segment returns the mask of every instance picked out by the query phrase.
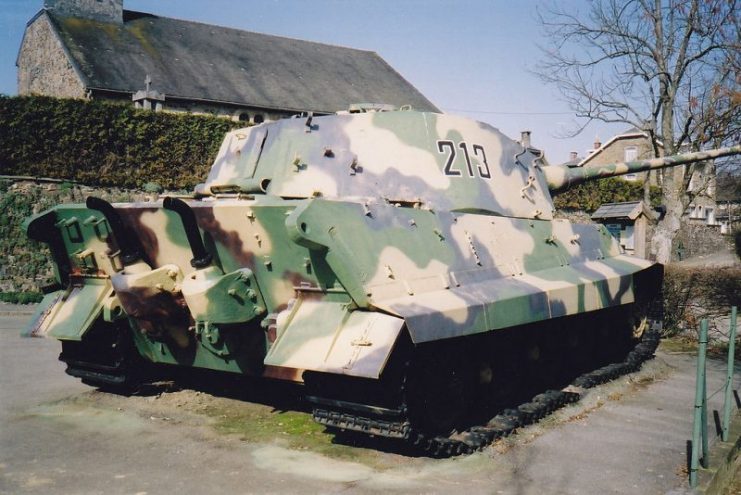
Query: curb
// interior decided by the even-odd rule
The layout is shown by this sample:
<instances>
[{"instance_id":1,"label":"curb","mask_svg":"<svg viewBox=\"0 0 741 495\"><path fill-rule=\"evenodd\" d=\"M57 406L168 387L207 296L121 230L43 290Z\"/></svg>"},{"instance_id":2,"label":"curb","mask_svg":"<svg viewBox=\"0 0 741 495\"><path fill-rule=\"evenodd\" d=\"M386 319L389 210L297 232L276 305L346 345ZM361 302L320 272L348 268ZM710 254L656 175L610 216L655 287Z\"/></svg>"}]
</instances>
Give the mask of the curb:
<instances>
[{"instance_id":1,"label":"curb","mask_svg":"<svg viewBox=\"0 0 741 495\"><path fill-rule=\"evenodd\" d=\"M712 467L705 469L699 469L698 474L698 485L694 492L699 494L716 495L722 494L741 467L741 459L738 455L741 448L741 415L736 412L731 419L729 435L729 442L716 441L710 449L709 456Z\"/></svg>"},{"instance_id":2,"label":"curb","mask_svg":"<svg viewBox=\"0 0 741 495\"><path fill-rule=\"evenodd\" d=\"M34 311L25 311L21 310L15 311L13 310L7 311L0 310L0 317L9 317L28 316L32 316L34 313Z\"/></svg>"},{"instance_id":3,"label":"curb","mask_svg":"<svg viewBox=\"0 0 741 495\"><path fill-rule=\"evenodd\" d=\"M40 304L32 304L24 305L5 303L0 303L0 317L8 317L31 316L35 314Z\"/></svg>"}]
</instances>

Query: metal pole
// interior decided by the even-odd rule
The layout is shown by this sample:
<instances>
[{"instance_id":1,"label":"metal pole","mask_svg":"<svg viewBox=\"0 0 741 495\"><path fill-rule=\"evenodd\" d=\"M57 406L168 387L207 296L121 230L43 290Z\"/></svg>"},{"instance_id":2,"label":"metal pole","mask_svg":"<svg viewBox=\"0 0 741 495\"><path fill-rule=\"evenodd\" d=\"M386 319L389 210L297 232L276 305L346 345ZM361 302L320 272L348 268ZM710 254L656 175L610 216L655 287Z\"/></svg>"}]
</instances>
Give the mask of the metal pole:
<instances>
[{"instance_id":1,"label":"metal pole","mask_svg":"<svg viewBox=\"0 0 741 495\"><path fill-rule=\"evenodd\" d=\"M735 342L737 330L737 307L733 306L731 312L728 353L728 363L725 393L724 404L724 410L722 428L722 441L727 443L729 435L730 422L732 403L733 378L735 362Z\"/></svg>"},{"instance_id":2,"label":"metal pole","mask_svg":"<svg viewBox=\"0 0 741 495\"><path fill-rule=\"evenodd\" d=\"M709 465L708 426L707 417L707 376L705 363L703 363L702 392L701 422L702 452L702 456L700 460L701 467L708 469ZM706 345L707 343L707 320L703 320L701 324L704 323L705 327Z\"/></svg>"},{"instance_id":3,"label":"metal pole","mask_svg":"<svg viewBox=\"0 0 741 495\"><path fill-rule=\"evenodd\" d=\"M707 342L707 320L702 320L700 330L698 353L696 383L696 390L694 408L693 430L692 445L690 468L690 487L697 487L697 472L699 465L700 449L702 429L703 409L705 394L704 386L705 384L705 361ZM707 464L703 459L703 465Z\"/></svg>"}]
</instances>

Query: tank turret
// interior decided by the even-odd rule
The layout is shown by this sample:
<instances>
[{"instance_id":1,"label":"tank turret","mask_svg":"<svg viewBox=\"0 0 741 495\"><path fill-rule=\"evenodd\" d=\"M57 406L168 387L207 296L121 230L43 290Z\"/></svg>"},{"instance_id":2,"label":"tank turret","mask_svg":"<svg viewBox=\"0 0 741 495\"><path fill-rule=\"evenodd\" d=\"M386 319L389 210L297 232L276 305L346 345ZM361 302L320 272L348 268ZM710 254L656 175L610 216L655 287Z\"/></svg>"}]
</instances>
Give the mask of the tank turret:
<instances>
[{"instance_id":1,"label":"tank turret","mask_svg":"<svg viewBox=\"0 0 741 495\"><path fill-rule=\"evenodd\" d=\"M376 110L286 119L228 132L208 176L192 195L152 202L111 204L91 197L86 204L60 205L27 220L28 235L51 246L59 290L47 295L26 333L60 339L68 373L90 384L129 387L164 370L200 368L302 383L316 420L332 428L402 439L435 453L455 453L483 446L523 422L501 409L538 394L522 411L531 419L575 396L561 390L581 374L609 367L602 378L634 370L653 352L648 310L662 283L662 265L625 255L604 226L577 224L554 218L551 193L587 180L739 153L739 148L594 168L569 169L542 165L540 152L510 139L489 125L455 116L409 111L388 111Z\"/></svg>"}]
</instances>

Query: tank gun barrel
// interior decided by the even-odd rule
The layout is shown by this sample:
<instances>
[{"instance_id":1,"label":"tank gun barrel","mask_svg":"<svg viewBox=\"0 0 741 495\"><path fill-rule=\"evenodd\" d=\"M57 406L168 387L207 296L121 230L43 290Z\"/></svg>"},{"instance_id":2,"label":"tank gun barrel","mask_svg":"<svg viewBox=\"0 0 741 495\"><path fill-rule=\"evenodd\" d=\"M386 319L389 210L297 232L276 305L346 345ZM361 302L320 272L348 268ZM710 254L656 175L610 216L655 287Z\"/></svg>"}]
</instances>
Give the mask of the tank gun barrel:
<instances>
[{"instance_id":1,"label":"tank gun barrel","mask_svg":"<svg viewBox=\"0 0 741 495\"><path fill-rule=\"evenodd\" d=\"M569 167L565 165L549 166L543 168L549 189L553 193L557 193L584 182L633 173L682 165L734 155L741 154L741 145L736 145L731 147L676 155L666 157L626 162L619 162L611 164L598 166Z\"/></svg>"}]
</instances>

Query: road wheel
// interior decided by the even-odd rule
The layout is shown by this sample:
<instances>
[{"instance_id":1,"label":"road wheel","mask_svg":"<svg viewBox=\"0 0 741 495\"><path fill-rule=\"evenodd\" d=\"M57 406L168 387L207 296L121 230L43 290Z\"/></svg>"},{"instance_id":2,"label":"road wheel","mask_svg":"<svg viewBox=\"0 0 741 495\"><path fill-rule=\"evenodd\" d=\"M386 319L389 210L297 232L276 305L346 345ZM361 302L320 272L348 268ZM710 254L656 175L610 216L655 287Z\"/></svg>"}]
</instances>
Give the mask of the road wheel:
<instances>
[{"instance_id":1,"label":"road wheel","mask_svg":"<svg viewBox=\"0 0 741 495\"><path fill-rule=\"evenodd\" d=\"M414 427L427 434L434 435L448 435L463 423L467 415L470 401L470 392L472 384L472 375L461 359L448 355L438 352L432 353L426 352L409 363L408 379L405 385L409 419Z\"/></svg>"}]
</instances>

